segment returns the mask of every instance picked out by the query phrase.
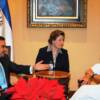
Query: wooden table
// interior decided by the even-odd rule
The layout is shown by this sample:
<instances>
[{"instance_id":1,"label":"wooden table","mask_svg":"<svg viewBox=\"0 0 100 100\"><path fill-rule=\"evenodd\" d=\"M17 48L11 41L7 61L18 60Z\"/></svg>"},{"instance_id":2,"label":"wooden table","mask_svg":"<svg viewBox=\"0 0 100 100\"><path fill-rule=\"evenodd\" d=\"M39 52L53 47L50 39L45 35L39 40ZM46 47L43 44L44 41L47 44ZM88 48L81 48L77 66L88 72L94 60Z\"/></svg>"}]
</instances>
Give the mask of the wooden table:
<instances>
[{"instance_id":1,"label":"wooden table","mask_svg":"<svg viewBox=\"0 0 100 100\"><path fill-rule=\"evenodd\" d=\"M65 78L69 78L70 77L70 73L62 71L40 71L35 73L37 77L47 78L56 79Z\"/></svg>"},{"instance_id":2,"label":"wooden table","mask_svg":"<svg viewBox=\"0 0 100 100\"><path fill-rule=\"evenodd\" d=\"M66 98L66 100L68 100L69 96L68 98L69 90L69 83L70 77L70 73L62 71L40 71L35 73L36 77L43 78L53 79L57 79L60 84L63 85L64 85L65 94Z\"/></svg>"}]
</instances>

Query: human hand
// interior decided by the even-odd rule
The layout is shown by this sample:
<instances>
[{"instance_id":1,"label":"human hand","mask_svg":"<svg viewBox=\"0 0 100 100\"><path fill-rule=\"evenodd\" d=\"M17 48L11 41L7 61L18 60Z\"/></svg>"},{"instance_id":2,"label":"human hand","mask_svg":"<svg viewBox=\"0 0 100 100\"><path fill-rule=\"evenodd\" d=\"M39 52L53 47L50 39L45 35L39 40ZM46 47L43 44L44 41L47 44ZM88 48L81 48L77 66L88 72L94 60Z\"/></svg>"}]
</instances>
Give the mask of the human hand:
<instances>
[{"instance_id":1,"label":"human hand","mask_svg":"<svg viewBox=\"0 0 100 100\"><path fill-rule=\"evenodd\" d=\"M49 69L49 64L43 64L42 65L43 61L44 60L40 61L39 62L35 64L34 69L37 70L44 70Z\"/></svg>"},{"instance_id":2,"label":"human hand","mask_svg":"<svg viewBox=\"0 0 100 100\"><path fill-rule=\"evenodd\" d=\"M88 84L92 83L91 82L91 79L88 77L84 76L82 79L82 81L81 85Z\"/></svg>"},{"instance_id":3,"label":"human hand","mask_svg":"<svg viewBox=\"0 0 100 100\"><path fill-rule=\"evenodd\" d=\"M93 71L90 69L88 69L83 77L80 79L79 80L81 83L81 85L88 84L90 84L92 80L91 79L92 74L93 76Z\"/></svg>"},{"instance_id":4,"label":"human hand","mask_svg":"<svg viewBox=\"0 0 100 100\"><path fill-rule=\"evenodd\" d=\"M78 87L82 86L83 85L90 84L90 81L86 78L82 78L78 79Z\"/></svg>"}]
</instances>

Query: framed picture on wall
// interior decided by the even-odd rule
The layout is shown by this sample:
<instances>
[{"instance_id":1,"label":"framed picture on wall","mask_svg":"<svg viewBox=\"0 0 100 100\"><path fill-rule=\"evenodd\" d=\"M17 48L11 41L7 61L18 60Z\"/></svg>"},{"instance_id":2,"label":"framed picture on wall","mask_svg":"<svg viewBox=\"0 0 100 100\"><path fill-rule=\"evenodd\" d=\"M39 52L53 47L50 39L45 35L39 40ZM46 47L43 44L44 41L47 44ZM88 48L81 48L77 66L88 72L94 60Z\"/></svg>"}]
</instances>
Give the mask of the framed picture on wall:
<instances>
[{"instance_id":1,"label":"framed picture on wall","mask_svg":"<svg viewBox=\"0 0 100 100\"><path fill-rule=\"evenodd\" d=\"M28 20L28 27L41 28L86 28L87 26L87 0L27 0L27 6L28 14L27 12Z\"/></svg>"}]
</instances>

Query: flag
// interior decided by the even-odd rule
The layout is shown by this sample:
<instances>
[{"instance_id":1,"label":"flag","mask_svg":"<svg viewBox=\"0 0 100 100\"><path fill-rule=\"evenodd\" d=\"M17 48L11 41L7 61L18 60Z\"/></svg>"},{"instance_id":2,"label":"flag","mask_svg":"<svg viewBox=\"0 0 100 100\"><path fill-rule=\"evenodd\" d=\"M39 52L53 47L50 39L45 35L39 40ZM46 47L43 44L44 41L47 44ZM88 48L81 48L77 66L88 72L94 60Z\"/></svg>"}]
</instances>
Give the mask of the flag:
<instances>
[{"instance_id":1,"label":"flag","mask_svg":"<svg viewBox=\"0 0 100 100\"><path fill-rule=\"evenodd\" d=\"M13 43L12 34L12 30L11 19L9 9L7 0L0 0L0 36L4 36L6 41L6 45L9 47L10 47L11 52L10 53L10 59L13 60Z\"/></svg>"}]
</instances>

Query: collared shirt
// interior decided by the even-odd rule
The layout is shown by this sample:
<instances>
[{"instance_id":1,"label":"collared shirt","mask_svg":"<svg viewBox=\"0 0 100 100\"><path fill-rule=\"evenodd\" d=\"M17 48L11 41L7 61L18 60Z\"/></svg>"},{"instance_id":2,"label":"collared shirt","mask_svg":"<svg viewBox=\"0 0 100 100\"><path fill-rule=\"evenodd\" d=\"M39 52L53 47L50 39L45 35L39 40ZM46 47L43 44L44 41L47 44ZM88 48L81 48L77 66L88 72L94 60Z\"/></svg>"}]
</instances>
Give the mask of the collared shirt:
<instances>
[{"instance_id":1,"label":"collared shirt","mask_svg":"<svg viewBox=\"0 0 100 100\"><path fill-rule=\"evenodd\" d=\"M47 53L48 52L52 51L50 44L47 49ZM62 55L62 50L60 49L59 48L57 53L61 53Z\"/></svg>"},{"instance_id":2,"label":"collared shirt","mask_svg":"<svg viewBox=\"0 0 100 100\"><path fill-rule=\"evenodd\" d=\"M8 87L6 79L4 70L2 64L0 62L0 86L2 89L3 90L7 88Z\"/></svg>"},{"instance_id":3,"label":"collared shirt","mask_svg":"<svg viewBox=\"0 0 100 100\"><path fill-rule=\"evenodd\" d=\"M53 63L51 61L49 65L50 66L50 69L53 69L53 67L55 67L55 64L56 64L56 59L59 53L61 53L62 54L62 50L61 49L58 49L57 53L56 53L56 55L53 55ZM51 52L52 51L52 49L50 45L48 46L48 48L47 48L47 52ZM54 64L53 64L54 63Z\"/></svg>"}]
</instances>

